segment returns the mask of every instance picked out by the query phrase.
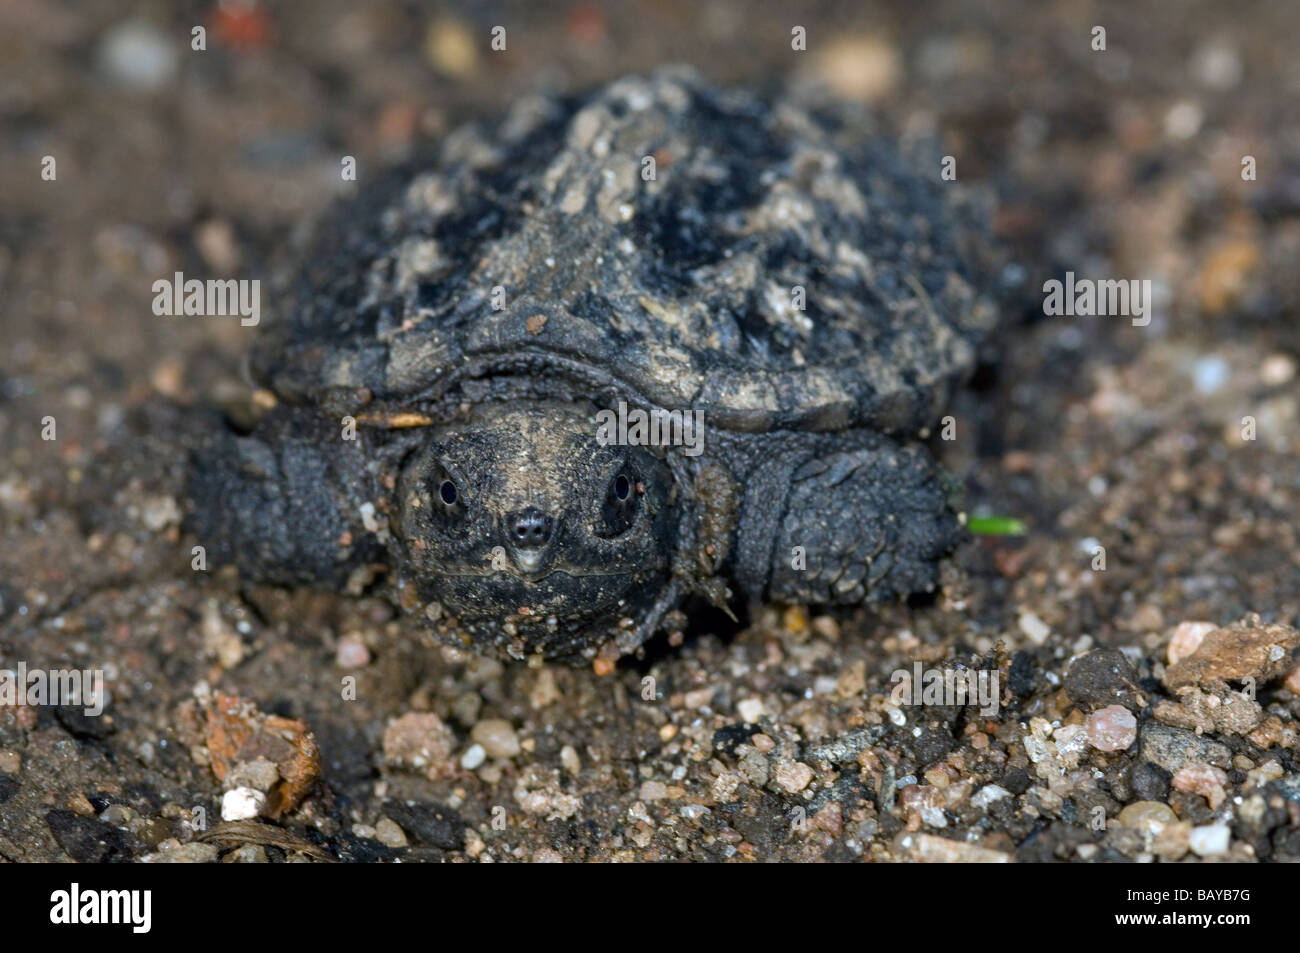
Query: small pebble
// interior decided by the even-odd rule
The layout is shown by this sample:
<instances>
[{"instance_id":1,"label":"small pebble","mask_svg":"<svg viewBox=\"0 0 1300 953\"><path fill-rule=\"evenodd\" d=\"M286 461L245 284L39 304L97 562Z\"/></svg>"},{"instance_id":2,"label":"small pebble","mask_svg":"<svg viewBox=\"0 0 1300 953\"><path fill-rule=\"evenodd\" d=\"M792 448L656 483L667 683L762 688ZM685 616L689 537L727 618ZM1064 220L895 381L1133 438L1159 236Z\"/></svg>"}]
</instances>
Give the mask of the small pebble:
<instances>
[{"instance_id":1,"label":"small pebble","mask_svg":"<svg viewBox=\"0 0 1300 953\"><path fill-rule=\"evenodd\" d=\"M225 793L222 800L221 816L224 821L250 820L259 816L266 804L266 797L262 792L246 787L239 787Z\"/></svg>"},{"instance_id":2,"label":"small pebble","mask_svg":"<svg viewBox=\"0 0 1300 953\"><path fill-rule=\"evenodd\" d=\"M1167 798L1170 784L1170 773L1150 761L1142 761L1133 767L1130 773L1130 783L1134 794L1142 800L1163 801Z\"/></svg>"},{"instance_id":3,"label":"small pebble","mask_svg":"<svg viewBox=\"0 0 1300 953\"><path fill-rule=\"evenodd\" d=\"M281 778L277 764L265 758L258 758L251 761L241 762L233 767L225 780L226 785L231 788L244 787L267 793Z\"/></svg>"},{"instance_id":4,"label":"small pebble","mask_svg":"<svg viewBox=\"0 0 1300 953\"><path fill-rule=\"evenodd\" d=\"M1252 678L1257 684L1285 674L1293 667L1290 653L1300 646L1300 632L1288 625L1264 623L1257 615L1251 615L1233 624L1207 633L1193 654L1168 667L1161 680L1174 693L1190 685L1211 686L1218 681L1234 681Z\"/></svg>"},{"instance_id":5,"label":"small pebble","mask_svg":"<svg viewBox=\"0 0 1300 953\"><path fill-rule=\"evenodd\" d=\"M201 617L200 630L205 650L217 658L223 668L230 669L239 665L245 655L245 648L237 631L227 623L216 600L210 599L205 603Z\"/></svg>"},{"instance_id":6,"label":"small pebble","mask_svg":"<svg viewBox=\"0 0 1300 953\"><path fill-rule=\"evenodd\" d=\"M1293 693L1300 695L1300 666L1298 666L1288 674L1283 683L1283 687Z\"/></svg>"},{"instance_id":7,"label":"small pebble","mask_svg":"<svg viewBox=\"0 0 1300 953\"><path fill-rule=\"evenodd\" d=\"M838 641L840 634L839 622L834 617L827 615L821 615L813 619L812 624L813 630L819 635L831 641Z\"/></svg>"},{"instance_id":8,"label":"small pebble","mask_svg":"<svg viewBox=\"0 0 1300 953\"><path fill-rule=\"evenodd\" d=\"M1169 137L1178 140L1187 140L1194 136L1200 129L1204 120L1204 112L1199 103L1189 100L1184 100L1174 104L1167 112L1164 125L1166 133ZM1200 373L1198 368L1197 382L1198 390L1209 393L1201 387Z\"/></svg>"},{"instance_id":9,"label":"small pebble","mask_svg":"<svg viewBox=\"0 0 1300 953\"><path fill-rule=\"evenodd\" d=\"M244 844L226 856L225 862L234 863L245 863L264 864L269 862L265 850L261 845L253 844Z\"/></svg>"},{"instance_id":10,"label":"small pebble","mask_svg":"<svg viewBox=\"0 0 1300 953\"><path fill-rule=\"evenodd\" d=\"M971 799L971 805L978 809L983 810L996 801L1011 796L1009 791L997 784L985 784Z\"/></svg>"},{"instance_id":11,"label":"small pebble","mask_svg":"<svg viewBox=\"0 0 1300 953\"><path fill-rule=\"evenodd\" d=\"M560 761L565 770L573 777L577 777L581 770L581 759L572 745L564 745L560 752Z\"/></svg>"},{"instance_id":12,"label":"small pebble","mask_svg":"<svg viewBox=\"0 0 1300 953\"><path fill-rule=\"evenodd\" d=\"M1225 745L1210 738L1197 735L1190 730L1149 722L1141 732L1141 756L1172 774L1189 764L1204 762L1225 767L1230 765L1231 752Z\"/></svg>"},{"instance_id":13,"label":"small pebble","mask_svg":"<svg viewBox=\"0 0 1300 953\"><path fill-rule=\"evenodd\" d=\"M755 749L746 749L745 753L740 760L740 766L741 770L755 787L762 787L766 785L769 774L768 760L762 753Z\"/></svg>"},{"instance_id":14,"label":"small pebble","mask_svg":"<svg viewBox=\"0 0 1300 953\"><path fill-rule=\"evenodd\" d=\"M1177 817L1171 808L1164 803L1151 801L1140 801L1124 806L1119 815L1119 820L1122 825L1132 829L1158 833L1166 826L1177 822Z\"/></svg>"},{"instance_id":15,"label":"small pebble","mask_svg":"<svg viewBox=\"0 0 1300 953\"><path fill-rule=\"evenodd\" d=\"M1211 809L1217 809L1227 797L1224 788L1227 782L1227 775L1223 770L1208 764L1188 764L1173 775L1172 782L1173 789L1187 793L1198 794L1205 797Z\"/></svg>"},{"instance_id":16,"label":"small pebble","mask_svg":"<svg viewBox=\"0 0 1300 953\"><path fill-rule=\"evenodd\" d=\"M175 498L170 496L151 496L144 501L140 513L141 521L146 528L152 532L160 532L168 526L180 523L182 516L182 512Z\"/></svg>"},{"instance_id":17,"label":"small pebble","mask_svg":"<svg viewBox=\"0 0 1300 953\"><path fill-rule=\"evenodd\" d=\"M454 735L438 716L432 713L412 712L394 720L387 726L382 744L386 761L419 769L427 769L437 774L453 769L450 763L454 741Z\"/></svg>"},{"instance_id":18,"label":"small pebble","mask_svg":"<svg viewBox=\"0 0 1300 953\"><path fill-rule=\"evenodd\" d=\"M1131 709L1136 707L1136 686L1138 676L1122 652L1114 648L1096 648L1072 661L1061 685L1069 699L1087 711L1099 709L1108 705L1121 704Z\"/></svg>"},{"instance_id":19,"label":"small pebble","mask_svg":"<svg viewBox=\"0 0 1300 953\"><path fill-rule=\"evenodd\" d=\"M114 82L129 88L143 90L158 89L171 81L176 74L178 62L177 52L169 36L150 23L137 20L125 20L111 27L104 35L99 48L99 62L104 73Z\"/></svg>"},{"instance_id":20,"label":"small pebble","mask_svg":"<svg viewBox=\"0 0 1300 953\"><path fill-rule=\"evenodd\" d=\"M530 692L530 703L534 709L544 708L561 699L562 695L553 668L545 667L539 671L533 687Z\"/></svg>"},{"instance_id":21,"label":"small pebble","mask_svg":"<svg viewBox=\"0 0 1300 953\"><path fill-rule=\"evenodd\" d=\"M99 816L100 821L115 827L123 827L136 817L136 813L129 807L119 804L111 804Z\"/></svg>"},{"instance_id":22,"label":"small pebble","mask_svg":"<svg viewBox=\"0 0 1300 953\"><path fill-rule=\"evenodd\" d=\"M400 826L390 819L385 817L380 819L375 826L375 839L388 846L396 848L406 847L408 843L406 836Z\"/></svg>"},{"instance_id":23,"label":"small pebble","mask_svg":"<svg viewBox=\"0 0 1300 953\"><path fill-rule=\"evenodd\" d=\"M1130 747L1137 739L1137 722L1135 716L1125 707L1118 705L1112 705L1101 709L1089 716L1087 723L1087 735L1089 743L1098 750L1107 752L1122 751Z\"/></svg>"},{"instance_id":24,"label":"small pebble","mask_svg":"<svg viewBox=\"0 0 1300 953\"><path fill-rule=\"evenodd\" d=\"M1018 619L1018 626L1021 632L1035 645L1043 645L1050 635L1050 629L1038 616L1031 612L1022 612Z\"/></svg>"},{"instance_id":25,"label":"small pebble","mask_svg":"<svg viewBox=\"0 0 1300 953\"><path fill-rule=\"evenodd\" d=\"M370 651L360 636L352 635L340 639L336 651L336 663L338 667L345 669L356 669L365 667L371 662L371 656Z\"/></svg>"},{"instance_id":26,"label":"small pebble","mask_svg":"<svg viewBox=\"0 0 1300 953\"><path fill-rule=\"evenodd\" d=\"M478 722L471 731L471 738L482 746L487 755L494 758L512 758L519 754L521 749L518 737L512 725L504 719L485 719Z\"/></svg>"},{"instance_id":27,"label":"small pebble","mask_svg":"<svg viewBox=\"0 0 1300 953\"><path fill-rule=\"evenodd\" d=\"M684 704L687 709L694 710L701 708L709 704L712 699L714 692L713 688L703 688L687 692L684 697Z\"/></svg>"},{"instance_id":28,"label":"small pebble","mask_svg":"<svg viewBox=\"0 0 1300 953\"><path fill-rule=\"evenodd\" d=\"M96 812L93 806L83 793L78 792L71 795L68 799L68 804L69 808L79 815L85 817L89 817L94 816Z\"/></svg>"},{"instance_id":29,"label":"small pebble","mask_svg":"<svg viewBox=\"0 0 1300 953\"><path fill-rule=\"evenodd\" d=\"M657 801L666 799L668 794L666 785L659 781L649 780L642 783L639 792L639 799L643 801Z\"/></svg>"},{"instance_id":30,"label":"small pebble","mask_svg":"<svg viewBox=\"0 0 1300 953\"><path fill-rule=\"evenodd\" d=\"M1195 827L1191 830L1189 838L1189 845L1192 851L1202 857L1217 856L1227 852L1230 840L1230 829L1226 824L1217 823L1208 825Z\"/></svg>"},{"instance_id":31,"label":"small pebble","mask_svg":"<svg viewBox=\"0 0 1300 953\"><path fill-rule=\"evenodd\" d=\"M1268 356L1261 365L1259 373L1261 379L1265 384L1274 387L1289 383L1295 377L1297 368L1296 361L1288 355L1281 353L1275 353Z\"/></svg>"},{"instance_id":32,"label":"small pebble","mask_svg":"<svg viewBox=\"0 0 1300 953\"><path fill-rule=\"evenodd\" d=\"M236 271L240 264L240 255L238 243L233 227L230 222L223 219L213 219L196 226L194 239L197 249L207 265L223 275L229 275Z\"/></svg>"},{"instance_id":33,"label":"small pebble","mask_svg":"<svg viewBox=\"0 0 1300 953\"><path fill-rule=\"evenodd\" d=\"M1083 725L1064 725L1054 730L1053 739L1057 747L1057 756L1061 763L1071 767L1077 764L1084 753L1090 740L1088 731Z\"/></svg>"},{"instance_id":34,"label":"small pebble","mask_svg":"<svg viewBox=\"0 0 1300 953\"><path fill-rule=\"evenodd\" d=\"M876 102L887 96L896 85L902 72L902 59L896 46L883 35L859 34L834 38L823 48L816 65L822 79L841 97L869 103Z\"/></svg>"},{"instance_id":35,"label":"small pebble","mask_svg":"<svg viewBox=\"0 0 1300 953\"><path fill-rule=\"evenodd\" d=\"M216 846L210 844L195 842L182 844L142 857L140 862L147 863L213 863L217 861L219 852Z\"/></svg>"},{"instance_id":36,"label":"small pebble","mask_svg":"<svg viewBox=\"0 0 1300 953\"><path fill-rule=\"evenodd\" d=\"M920 834L911 839L914 857L921 863L1008 863L1013 859L1010 854L977 845L926 834Z\"/></svg>"},{"instance_id":37,"label":"small pebble","mask_svg":"<svg viewBox=\"0 0 1300 953\"><path fill-rule=\"evenodd\" d=\"M466 691L459 694L452 703L451 710L454 717L463 725L471 727L478 721L482 709L483 699L478 691Z\"/></svg>"},{"instance_id":38,"label":"small pebble","mask_svg":"<svg viewBox=\"0 0 1300 953\"><path fill-rule=\"evenodd\" d=\"M483 764L486 759L487 754L484 748L481 744L475 743L468 748L462 756L460 763L462 768L472 771L475 770Z\"/></svg>"},{"instance_id":39,"label":"small pebble","mask_svg":"<svg viewBox=\"0 0 1300 953\"><path fill-rule=\"evenodd\" d=\"M433 20L429 25L425 36L424 53L427 60L433 67L443 74L456 79L465 79L477 71L479 64L479 43L483 38L476 34L465 21L453 17L445 16Z\"/></svg>"},{"instance_id":40,"label":"small pebble","mask_svg":"<svg viewBox=\"0 0 1300 953\"><path fill-rule=\"evenodd\" d=\"M1197 649L1206 635L1219 627L1212 623L1200 621L1184 621L1174 628L1167 650L1167 660L1171 665L1192 655Z\"/></svg>"},{"instance_id":41,"label":"small pebble","mask_svg":"<svg viewBox=\"0 0 1300 953\"><path fill-rule=\"evenodd\" d=\"M1226 90L1235 87L1241 80L1244 70L1243 60L1235 47L1222 39L1216 38L1208 41L1194 53L1191 64L1191 72L1203 85L1216 90Z\"/></svg>"},{"instance_id":42,"label":"small pebble","mask_svg":"<svg viewBox=\"0 0 1300 953\"><path fill-rule=\"evenodd\" d=\"M775 778L778 785L788 792L793 793L803 790L811 781L813 777L813 771L808 765L798 762L782 761L777 763L775 770Z\"/></svg>"}]
</instances>

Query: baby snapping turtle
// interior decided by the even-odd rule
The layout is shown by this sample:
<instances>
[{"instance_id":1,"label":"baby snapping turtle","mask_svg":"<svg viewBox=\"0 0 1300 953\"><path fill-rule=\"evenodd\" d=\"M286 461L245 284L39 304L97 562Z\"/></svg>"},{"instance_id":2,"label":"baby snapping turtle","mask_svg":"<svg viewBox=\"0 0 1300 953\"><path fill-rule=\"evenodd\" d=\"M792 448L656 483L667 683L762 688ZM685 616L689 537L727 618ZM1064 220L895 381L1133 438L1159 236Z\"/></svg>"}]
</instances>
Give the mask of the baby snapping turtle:
<instances>
[{"instance_id":1,"label":"baby snapping turtle","mask_svg":"<svg viewBox=\"0 0 1300 953\"><path fill-rule=\"evenodd\" d=\"M961 534L931 456L911 439L934 421L992 322L992 306L979 290L980 233L946 197L947 187L915 172L857 109L804 102L792 90L767 96L714 89L692 73L668 68L645 78L623 78L582 97L530 97L495 125L466 127L443 140L434 160L366 191L332 217L303 267L290 306L272 318L251 365L271 408L250 434L215 433L198 452L191 483L192 527L215 561L233 562L252 579L358 590L385 569L400 605L431 620L442 638L476 650L574 659L635 650L690 593L723 605L766 599L841 605L895 598L936 586L937 563Z\"/></svg>"}]
</instances>

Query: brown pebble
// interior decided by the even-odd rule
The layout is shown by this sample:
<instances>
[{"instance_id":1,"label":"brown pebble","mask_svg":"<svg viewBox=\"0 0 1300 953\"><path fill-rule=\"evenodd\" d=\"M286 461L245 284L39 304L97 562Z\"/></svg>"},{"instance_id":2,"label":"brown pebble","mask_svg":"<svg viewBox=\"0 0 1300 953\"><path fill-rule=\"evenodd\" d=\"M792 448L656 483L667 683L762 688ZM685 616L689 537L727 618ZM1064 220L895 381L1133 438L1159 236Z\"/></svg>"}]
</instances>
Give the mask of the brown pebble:
<instances>
[{"instance_id":1,"label":"brown pebble","mask_svg":"<svg viewBox=\"0 0 1300 953\"><path fill-rule=\"evenodd\" d=\"M451 757L455 742L454 735L436 714L412 712L390 722L385 731L382 744L385 760L392 764L425 771L430 778L450 775L454 770Z\"/></svg>"},{"instance_id":2,"label":"brown pebble","mask_svg":"<svg viewBox=\"0 0 1300 953\"><path fill-rule=\"evenodd\" d=\"M1202 763L1186 765L1174 775L1171 783L1175 790L1204 796L1211 809L1217 809L1227 797L1224 786L1227 782L1227 776L1224 771L1214 766Z\"/></svg>"},{"instance_id":3,"label":"brown pebble","mask_svg":"<svg viewBox=\"0 0 1300 953\"><path fill-rule=\"evenodd\" d=\"M69 796L68 801L68 807L75 813L84 817L94 816L96 812L93 806L83 793L78 792Z\"/></svg>"},{"instance_id":4,"label":"brown pebble","mask_svg":"<svg viewBox=\"0 0 1300 953\"><path fill-rule=\"evenodd\" d=\"M1253 678L1260 684L1288 672L1294 664L1291 654L1300 644L1300 632L1286 625L1262 623L1256 614L1234 624L1206 634L1194 652L1166 670L1163 682L1171 691L1186 686Z\"/></svg>"}]
</instances>

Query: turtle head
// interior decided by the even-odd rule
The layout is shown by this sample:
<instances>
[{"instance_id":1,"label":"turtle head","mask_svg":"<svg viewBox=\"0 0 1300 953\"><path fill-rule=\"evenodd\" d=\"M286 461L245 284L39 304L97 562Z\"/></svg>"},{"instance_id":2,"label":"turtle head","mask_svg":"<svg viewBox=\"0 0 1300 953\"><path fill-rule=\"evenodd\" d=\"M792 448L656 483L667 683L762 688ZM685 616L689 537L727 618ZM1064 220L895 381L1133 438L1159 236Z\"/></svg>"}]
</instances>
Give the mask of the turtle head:
<instances>
[{"instance_id":1,"label":"turtle head","mask_svg":"<svg viewBox=\"0 0 1300 953\"><path fill-rule=\"evenodd\" d=\"M646 447L601 445L593 415L577 405L539 401L521 409L485 404L454 425L433 430L426 443L408 458L400 478L400 529L404 551L403 585L414 587L419 603L434 617L441 606L481 648L486 641L516 653L568 654L590 643L594 626L638 619L667 583L675 544L678 496L670 469Z\"/></svg>"}]
</instances>

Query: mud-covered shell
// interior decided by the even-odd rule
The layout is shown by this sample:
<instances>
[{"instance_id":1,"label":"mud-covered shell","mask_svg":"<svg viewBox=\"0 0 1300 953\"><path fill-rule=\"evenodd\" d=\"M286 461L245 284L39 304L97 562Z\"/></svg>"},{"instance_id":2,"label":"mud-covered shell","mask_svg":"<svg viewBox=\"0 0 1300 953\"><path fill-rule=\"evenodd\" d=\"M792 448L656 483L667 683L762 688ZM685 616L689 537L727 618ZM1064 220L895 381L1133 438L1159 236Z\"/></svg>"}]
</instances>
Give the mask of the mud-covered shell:
<instances>
[{"instance_id":1,"label":"mud-covered shell","mask_svg":"<svg viewBox=\"0 0 1300 953\"><path fill-rule=\"evenodd\" d=\"M688 71L666 68L647 78L623 78L580 98L531 97L494 125L467 126L442 140L434 160L367 190L331 218L301 272L296 295L268 335L254 363L263 381L289 399L322 401L326 395L359 394L413 409L436 401L469 379L501 373L560 380L672 409L700 409L712 426L755 431L777 428L830 430L859 425L906 433L928 426L973 361L978 342L993 322L979 230L954 199L956 185L939 181L938 158L923 168L904 159L864 113L784 90L770 95L715 89Z\"/></svg>"}]
</instances>

